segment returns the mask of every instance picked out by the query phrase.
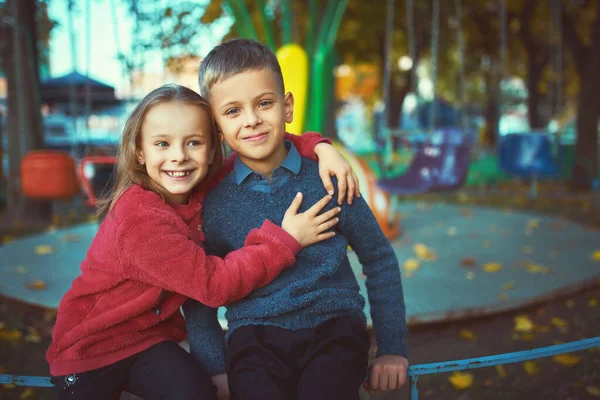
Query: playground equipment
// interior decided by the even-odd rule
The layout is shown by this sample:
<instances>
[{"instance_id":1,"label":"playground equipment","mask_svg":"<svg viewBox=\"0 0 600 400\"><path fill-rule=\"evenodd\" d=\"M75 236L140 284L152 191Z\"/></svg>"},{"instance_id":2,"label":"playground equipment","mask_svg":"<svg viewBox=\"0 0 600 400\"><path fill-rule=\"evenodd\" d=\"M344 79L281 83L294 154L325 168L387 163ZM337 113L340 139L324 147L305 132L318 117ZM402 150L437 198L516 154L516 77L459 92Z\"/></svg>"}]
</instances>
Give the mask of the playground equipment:
<instances>
[{"instance_id":1,"label":"playground equipment","mask_svg":"<svg viewBox=\"0 0 600 400\"><path fill-rule=\"evenodd\" d=\"M500 168L507 173L514 176L531 179L531 197L535 198L537 195L537 183L539 178L544 178L557 176L560 172L560 146L558 146L558 155L554 156L552 140L548 134L537 132L529 132L531 133L510 134L505 136L500 140L498 150L498 160Z\"/></svg>"},{"instance_id":2,"label":"playground equipment","mask_svg":"<svg viewBox=\"0 0 600 400\"><path fill-rule=\"evenodd\" d=\"M378 180L377 185L386 192L395 195L405 195L454 190L463 184L467 176L470 157L470 146L465 144L459 145L445 143L438 145L427 144L416 148L408 168L406 172L398 177Z\"/></svg>"},{"instance_id":3,"label":"playground equipment","mask_svg":"<svg viewBox=\"0 0 600 400\"><path fill-rule=\"evenodd\" d=\"M75 161L68 153L62 151L40 150L36 150L27 153L23 158L21 162L21 175L22 189L25 196L29 198L48 200L60 200L74 198L79 192L80 188L76 172Z\"/></svg>"},{"instance_id":4,"label":"playground equipment","mask_svg":"<svg viewBox=\"0 0 600 400\"><path fill-rule=\"evenodd\" d=\"M392 206L392 199L390 195L378 187L376 177L365 161L360 158L338 144L334 144L336 147L350 163L358 178L362 196L370 207L386 237L391 240L397 237L401 234L400 221L399 217Z\"/></svg>"},{"instance_id":5,"label":"playground equipment","mask_svg":"<svg viewBox=\"0 0 600 400\"><path fill-rule=\"evenodd\" d=\"M590 349L600 346L600 336L591 338L568 343L530 350L495 355L491 356L434 363L413 365L408 368L407 374L409 378L410 394L410 400L418 400L419 396L419 376L480 368L538 359L557 355ZM0 384L10 384L18 386L41 387L53 387L49 377L0 374Z\"/></svg>"},{"instance_id":6,"label":"playground equipment","mask_svg":"<svg viewBox=\"0 0 600 400\"><path fill-rule=\"evenodd\" d=\"M83 158L79 165L79 175L81 179L83 188L88 197L88 205L95 207L99 198L114 186L115 175L114 171L117 163L117 157L111 156L88 156Z\"/></svg>"}]
</instances>

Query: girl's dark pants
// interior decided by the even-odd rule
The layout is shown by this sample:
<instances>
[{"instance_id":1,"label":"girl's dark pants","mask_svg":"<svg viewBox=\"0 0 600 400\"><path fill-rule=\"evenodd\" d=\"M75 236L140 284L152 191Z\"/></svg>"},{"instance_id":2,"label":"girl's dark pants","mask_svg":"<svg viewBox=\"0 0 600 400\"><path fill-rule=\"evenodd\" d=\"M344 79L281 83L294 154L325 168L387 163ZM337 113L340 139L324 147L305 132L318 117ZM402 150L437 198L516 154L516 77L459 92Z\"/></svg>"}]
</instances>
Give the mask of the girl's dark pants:
<instances>
[{"instance_id":1,"label":"girl's dark pants","mask_svg":"<svg viewBox=\"0 0 600 400\"><path fill-rule=\"evenodd\" d=\"M368 365L368 354L370 346L370 338L363 322L350 318L336 318L327 321L313 329L303 329L292 331L272 326L247 326L236 329L232 334L227 352L227 371L232 400L358 400L360 387L365 379Z\"/></svg>"},{"instance_id":2,"label":"girl's dark pants","mask_svg":"<svg viewBox=\"0 0 600 400\"><path fill-rule=\"evenodd\" d=\"M162 399L185 400L217 400L216 388L208 375L192 356L177 344L173 342L166 341L157 344L140 353L105 367L81 373L63 376L54 376L50 379L54 385L54 399L108 400L113 399L118 400L122 391L127 391L146 400Z\"/></svg>"}]
</instances>

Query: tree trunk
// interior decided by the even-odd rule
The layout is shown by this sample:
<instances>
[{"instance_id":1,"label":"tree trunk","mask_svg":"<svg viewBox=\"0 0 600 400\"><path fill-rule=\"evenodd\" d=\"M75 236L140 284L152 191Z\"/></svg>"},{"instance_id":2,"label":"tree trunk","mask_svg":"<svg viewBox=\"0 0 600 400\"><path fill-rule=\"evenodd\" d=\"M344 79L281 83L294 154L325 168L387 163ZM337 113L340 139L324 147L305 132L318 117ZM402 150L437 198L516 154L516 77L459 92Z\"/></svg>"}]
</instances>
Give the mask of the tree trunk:
<instances>
[{"instance_id":1,"label":"tree trunk","mask_svg":"<svg viewBox=\"0 0 600 400\"><path fill-rule=\"evenodd\" d=\"M484 145L493 148L496 146L499 133L499 126L501 110L500 109L500 83L495 68L493 66L485 75L485 89L487 94L484 114L485 120L485 128L482 141Z\"/></svg>"},{"instance_id":2,"label":"tree trunk","mask_svg":"<svg viewBox=\"0 0 600 400\"><path fill-rule=\"evenodd\" d=\"M2 55L7 79L8 93L8 138L9 176L7 199L8 211L5 215L13 221L18 221L22 224L28 222L39 224L46 224L50 222L52 216L50 203L46 201L35 201L24 198L21 191L20 182L20 161L27 152L43 146L43 134L40 110L39 89L39 76L37 42L37 32L35 18L37 5L35 0L8 0L5 6L8 12L15 19L11 29L7 29L11 37L6 46Z\"/></svg>"},{"instance_id":3,"label":"tree trunk","mask_svg":"<svg viewBox=\"0 0 600 400\"><path fill-rule=\"evenodd\" d=\"M538 89L538 82L539 82L543 66L538 65L534 62L529 62L528 73L526 80L528 95L527 101L529 126L532 129L544 128L545 124L539 111L540 95Z\"/></svg>"},{"instance_id":4,"label":"tree trunk","mask_svg":"<svg viewBox=\"0 0 600 400\"><path fill-rule=\"evenodd\" d=\"M577 139L575 150L575 161L572 172L572 184L574 189L583 190L590 190L593 182L598 176L599 163L598 160L598 126L600 119L600 101L597 93L593 87L598 85L593 85L590 80L582 79L583 82L590 82L588 86L583 83L579 99L578 112L576 121Z\"/></svg>"}]
</instances>

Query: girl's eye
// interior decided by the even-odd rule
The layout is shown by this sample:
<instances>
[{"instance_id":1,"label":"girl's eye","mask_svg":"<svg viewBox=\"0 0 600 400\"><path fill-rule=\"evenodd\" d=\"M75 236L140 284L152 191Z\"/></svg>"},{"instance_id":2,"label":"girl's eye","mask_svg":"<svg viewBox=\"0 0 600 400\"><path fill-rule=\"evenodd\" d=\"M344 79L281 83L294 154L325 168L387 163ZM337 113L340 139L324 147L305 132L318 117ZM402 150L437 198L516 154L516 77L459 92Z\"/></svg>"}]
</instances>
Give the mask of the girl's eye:
<instances>
[{"instance_id":1,"label":"girl's eye","mask_svg":"<svg viewBox=\"0 0 600 400\"><path fill-rule=\"evenodd\" d=\"M239 109L235 108L233 108L228 110L227 110L225 114L226 115L234 115L238 113L239 113Z\"/></svg>"},{"instance_id":2,"label":"girl's eye","mask_svg":"<svg viewBox=\"0 0 600 400\"><path fill-rule=\"evenodd\" d=\"M157 147L164 147L168 146L168 143L164 141L160 141L155 144Z\"/></svg>"},{"instance_id":3,"label":"girl's eye","mask_svg":"<svg viewBox=\"0 0 600 400\"><path fill-rule=\"evenodd\" d=\"M203 143L199 141L193 140L189 142L188 145L194 147L201 146Z\"/></svg>"}]
</instances>

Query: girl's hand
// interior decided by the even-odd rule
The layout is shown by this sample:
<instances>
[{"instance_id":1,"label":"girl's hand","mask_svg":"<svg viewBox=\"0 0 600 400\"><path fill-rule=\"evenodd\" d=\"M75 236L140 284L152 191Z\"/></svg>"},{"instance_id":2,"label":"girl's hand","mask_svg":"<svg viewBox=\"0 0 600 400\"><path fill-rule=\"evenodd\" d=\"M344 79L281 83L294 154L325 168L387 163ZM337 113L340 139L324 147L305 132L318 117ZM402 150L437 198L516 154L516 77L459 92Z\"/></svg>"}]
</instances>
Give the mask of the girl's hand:
<instances>
[{"instance_id":1,"label":"girl's hand","mask_svg":"<svg viewBox=\"0 0 600 400\"><path fill-rule=\"evenodd\" d=\"M354 197L359 198L360 194L358 179L348 161L344 158L340 152L331 145L326 143L320 143L315 146L314 151L319 160L319 173L327 192L333 195L334 191L333 185L331 180L331 176L336 176L338 183L338 204L341 204L346 196L348 204L351 204Z\"/></svg>"},{"instance_id":2,"label":"girl's hand","mask_svg":"<svg viewBox=\"0 0 600 400\"><path fill-rule=\"evenodd\" d=\"M218 399L221 400L228 400L229 398L229 394L228 379L227 374L218 374L220 375L216 375L211 378L213 383L217 388L218 392Z\"/></svg>"},{"instance_id":3,"label":"girl's hand","mask_svg":"<svg viewBox=\"0 0 600 400\"><path fill-rule=\"evenodd\" d=\"M336 216L342 209L337 207L318 216L319 212L332 200L332 195L327 195L320 200L305 212L299 214L297 213L302 202L302 194L298 193L285 213L281 227L292 236L304 247L330 238L334 236L335 232L326 232L331 228L340 220Z\"/></svg>"}]
</instances>

